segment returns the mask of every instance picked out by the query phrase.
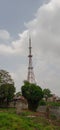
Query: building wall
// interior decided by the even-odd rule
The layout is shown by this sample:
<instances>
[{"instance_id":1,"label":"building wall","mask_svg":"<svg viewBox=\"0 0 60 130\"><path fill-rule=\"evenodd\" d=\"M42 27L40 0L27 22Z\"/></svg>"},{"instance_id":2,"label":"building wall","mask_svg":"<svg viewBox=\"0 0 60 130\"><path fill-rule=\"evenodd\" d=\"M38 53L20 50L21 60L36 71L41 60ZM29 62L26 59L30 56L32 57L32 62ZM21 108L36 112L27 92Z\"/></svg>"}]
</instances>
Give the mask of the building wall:
<instances>
[{"instance_id":1,"label":"building wall","mask_svg":"<svg viewBox=\"0 0 60 130\"><path fill-rule=\"evenodd\" d=\"M49 110L51 115L55 115L59 120L60 118L60 107L54 106L52 107L50 107ZM45 106L40 106L37 108L37 112L44 112L45 113L46 112L46 108L48 107Z\"/></svg>"}]
</instances>

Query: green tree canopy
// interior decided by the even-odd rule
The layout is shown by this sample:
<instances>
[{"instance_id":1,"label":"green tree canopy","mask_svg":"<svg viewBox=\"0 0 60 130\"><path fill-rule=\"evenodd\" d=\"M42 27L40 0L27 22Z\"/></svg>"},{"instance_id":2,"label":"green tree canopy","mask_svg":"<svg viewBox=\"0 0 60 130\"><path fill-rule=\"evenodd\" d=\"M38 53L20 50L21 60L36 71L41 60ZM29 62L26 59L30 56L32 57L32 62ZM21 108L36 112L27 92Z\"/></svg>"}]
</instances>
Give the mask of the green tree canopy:
<instances>
[{"instance_id":1,"label":"green tree canopy","mask_svg":"<svg viewBox=\"0 0 60 130\"><path fill-rule=\"evenodd\" d=\"M8 105L9 103L12 99L14 95L15 89L13 80L8 72L4 70L0 70L0 105Z\"/></svg>"},{"instance_id":2,"label":"green tree canopy","mask_svg":"<svg viewBox=\"0 0 60 130\"><path fill-rule=\"evenodd\" d=\"M46 88L43 90L44 97L45 97L47 101L48 97L50 97L52 96L50 89Z\"/></svg>"},{"instance_id":3,"label":"green tree canopy","mask_svg":"<svg viewBox=\"0 0 60 130\"><path fill-rule=\"evenodd\" d=\"M0 85L5 84L14 84L14 83L13 79L12 79L10 74L8 74L10 73L5 70L0 70Z\"/></svg>"},{"instance_id":4,"label":"green tree canopy","mask_svg":"<svg viewBox=\"0 0 60 130\"><path fill-rule=\"evenodd\" d=\"M21 89L22 91L22 95L26 98L28 102L28 106L30 110L36 110L37 107L39 102L43 97L43 93L41 87L37 86L39 85L28 83L30 82L24 82L24 84Z\"/></svg>"}]
</instances>

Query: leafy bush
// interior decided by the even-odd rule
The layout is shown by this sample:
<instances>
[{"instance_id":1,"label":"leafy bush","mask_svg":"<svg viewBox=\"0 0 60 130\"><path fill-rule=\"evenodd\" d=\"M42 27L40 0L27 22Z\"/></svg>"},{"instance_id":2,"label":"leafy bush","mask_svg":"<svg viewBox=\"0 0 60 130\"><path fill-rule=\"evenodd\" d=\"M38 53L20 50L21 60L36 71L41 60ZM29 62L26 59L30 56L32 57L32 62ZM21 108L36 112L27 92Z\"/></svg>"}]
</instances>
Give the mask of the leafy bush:
<instances>
[{"instance_id":1,"label":"leafy bush","mask_svg":"<svg viewBox=\"0 0 60 130\"><path fill-rule=\"evenodd\" d=\"M39 101L39 103L40 107L42 104L42 106L46 105L46 102L43 100Z\"/></svg>"},{"instance_id":2,"label":"leafy bush","mask_svg":"<svg viewBox=\"0 0 60 130\"><path fill-rule=\"evenodd\" d=\"M54 106L60 106L60 102L47 102L47 105Z\"/></svg>"}]
</instances>

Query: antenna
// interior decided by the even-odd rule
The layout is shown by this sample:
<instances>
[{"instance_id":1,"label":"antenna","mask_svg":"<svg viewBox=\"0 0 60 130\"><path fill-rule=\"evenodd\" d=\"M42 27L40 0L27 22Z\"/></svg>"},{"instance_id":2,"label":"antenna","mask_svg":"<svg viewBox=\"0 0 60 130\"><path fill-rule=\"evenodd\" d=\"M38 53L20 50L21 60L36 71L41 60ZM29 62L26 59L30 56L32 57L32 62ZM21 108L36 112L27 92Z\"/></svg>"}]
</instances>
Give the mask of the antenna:
<instances>
[{"instance_id":1,"label":"antenna","mask_svg":"<svg viewBox=\"0 0 60 130\"><path fill-rule=\"evenodd\" d=\"M32 62L32 52L31 41L31 37L29 33L29 56L28 54L29 61L28 70L28 74L27 81L31 83L35 83L35 78L33 69Z\"/></svg>"}]
</instances>

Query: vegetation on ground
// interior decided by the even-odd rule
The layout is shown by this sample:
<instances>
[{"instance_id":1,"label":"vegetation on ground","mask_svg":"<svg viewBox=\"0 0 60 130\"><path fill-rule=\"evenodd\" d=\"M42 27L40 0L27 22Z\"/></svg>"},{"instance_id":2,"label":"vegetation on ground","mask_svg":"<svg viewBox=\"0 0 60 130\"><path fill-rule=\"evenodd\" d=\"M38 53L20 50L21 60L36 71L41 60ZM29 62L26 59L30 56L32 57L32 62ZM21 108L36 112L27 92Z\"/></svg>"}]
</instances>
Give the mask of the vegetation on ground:
<instances>
[{"instance_id":1,"label":"vegetation on ground","mask_svg":"<svg viewBox=\"0 0 60 130\"><path fill-rule=\"evenodd\" d=\"M37 117L39 116L35 117L29 115L34 115L35 113L36 112L26 111L22 112L21 115L17 115L15 111L15 109L0 109L0 120L1 118L0 123L0 130L60 130L60 126L55 123L54 125L54 123L55 121L48 120L44 117L39 117L41 116Z\"/></svg>"}]
</instances>

